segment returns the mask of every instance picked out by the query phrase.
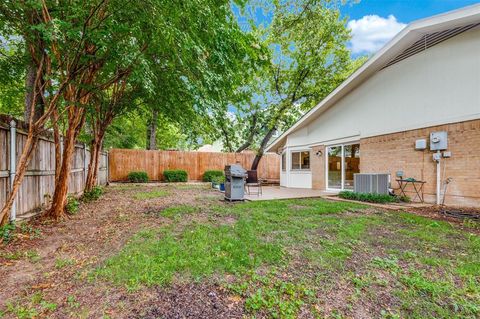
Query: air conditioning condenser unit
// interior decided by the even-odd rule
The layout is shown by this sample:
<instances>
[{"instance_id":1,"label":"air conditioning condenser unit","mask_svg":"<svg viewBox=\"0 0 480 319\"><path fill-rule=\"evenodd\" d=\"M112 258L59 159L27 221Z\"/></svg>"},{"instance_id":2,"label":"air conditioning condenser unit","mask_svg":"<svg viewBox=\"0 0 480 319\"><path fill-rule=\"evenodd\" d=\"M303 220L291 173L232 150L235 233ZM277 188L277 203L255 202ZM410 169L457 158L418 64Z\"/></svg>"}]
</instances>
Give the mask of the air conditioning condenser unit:
<instances>
[{"instance_id":1,"label":"air conditioning condenser unit","mask_svg":"<svg viewBox=\"0 0 480 319\"><path fill-rule=\"evenodd\" d=\"M360 193L365 193L388 194L389 192L390 174L385 173L358 173L354 175L354 191Z\"/></svg>"}]
</instances>

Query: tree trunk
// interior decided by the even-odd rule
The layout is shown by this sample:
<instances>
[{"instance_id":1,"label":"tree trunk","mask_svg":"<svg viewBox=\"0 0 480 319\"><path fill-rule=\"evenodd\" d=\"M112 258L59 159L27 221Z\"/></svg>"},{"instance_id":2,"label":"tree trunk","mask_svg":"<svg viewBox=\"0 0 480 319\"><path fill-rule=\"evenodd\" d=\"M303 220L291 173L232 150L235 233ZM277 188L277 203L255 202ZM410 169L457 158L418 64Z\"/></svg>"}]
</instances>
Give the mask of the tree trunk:
<instances>
[{"instance_id":1,"label":"tree trunk","mask_svg":"<svg viewBox=\"0 0 480 319\"><path fill-rule=\"evenodd\" d=\"M102 149L104 136L104 132L103 132L93 138L91 142L91 147L90 152L91 150L90 162L88 168L88 172L84 192L91 191L97 184L99 165L100 154Z\"/></svg>"},{"instance_id":2,"label":"tree trunk","mask_svg":"<svg viewBox=\"0 0 480 319\"><path fill-rule=\"evenodd\" d=\"M152 113L152 117L147 127L146 146L147 151L148 150L155 150L157 149L156 140L156 134L158 118L158 111L153 109Z\"/></svg>"},{"instance_id":3,"label":"tree trunk","mask_svg":"<svg viewBox=\"0 0 480 319\"><path fill-rule=\"evenodd\" d=\"M5 203L0 213L0 225L4 225L9 222L10 211L14 201L16 195L25 175L31 156L38 142L38 137L33 131L29 131L21 156L17 165L15 179L14 177L13 188L9 193Z\"/></svg>"},{"instance_id":4,"label":"tree trunk","mask_svg":"<svg viewBox=\"0 0 480 319\"><path fill-rule=\"evenodd\" d=\"M25 82L26 93L25 93L24 116L24 122L28 125L31 120L34 124L44 113L44 105L42 100L38 92L35 98L35 84L37 76L37 71L36 67L31 63L27 68L27 72ZM34 104L33 119L31 118L32 112L31 113L32 104Z\"/></svg>"},{"instance_id":5,"label":"tree trunk","mask_svg":"<svg viewBox=\"0 0 480 319\"><path fill-rule=\"evenodd\" d=\"M265 149L267 145L274 133L276 129L277 128L273 127L267 133L262 140L259 148L252 164L251 169L252 170L257 170L259 164L262 157L263 157Z\"/></svg>"},{"instance_id":6,"label":"tree trunk","mask_svg":"<svg viewBox=\"0 0 480 319\"><path fill-rule=\"evenodd\" d=\"M58 114L56 110L54 110L52 114L52 123L54 140L55 154L55 184L53 185L57 185L61 167L62 152L61 151L61 137L59 128L58 124L59 118Z\"/></svg>"},{"instance_id":7,"label":"tree trunk","mask_svg":"<svg viewBox=\"0 0 480 319\"><path fill-rule=\"evenodd\" d=\"M74 109L69 115L69 125L64 137L63 146L63 151L61 163L61 167L52 199L52 205L45 215L49 218L56 220L58 220L62 218L65 212L65 208L68 192L68 182L72 164L72 160L75 150L76 140L85 121L86 109ZM87 101L82 101L84 105Z\"/></svg>"},{"instance_id":8,"label":"tree trunk","mask_svg":"<svg viewBox=\"0 0 480 319\"><path fill-rule=\"evenodd\" d=\"M75 149L75 145L76 139L75 132L73 128L69 128L64 139L64 146L62 162L60 171L57 182L55 186L55 190L52 199L52 206L48 212L47 210L46 216L56 220L58 220L63 216L68 192L68 181L71 169L72 160Z\"/></svg>"},{"instance_id":9,"label":"tree trunk","mask_svg":"<svg viewBox=\"0 0 480 319\"><path fill-rule=\"evenodd\" d=\"M253 141L247 141L243 144L234 152L239 153L240 153L245 150L249 147L251 146L252 142Z\"/></svg>"}]
</instances>

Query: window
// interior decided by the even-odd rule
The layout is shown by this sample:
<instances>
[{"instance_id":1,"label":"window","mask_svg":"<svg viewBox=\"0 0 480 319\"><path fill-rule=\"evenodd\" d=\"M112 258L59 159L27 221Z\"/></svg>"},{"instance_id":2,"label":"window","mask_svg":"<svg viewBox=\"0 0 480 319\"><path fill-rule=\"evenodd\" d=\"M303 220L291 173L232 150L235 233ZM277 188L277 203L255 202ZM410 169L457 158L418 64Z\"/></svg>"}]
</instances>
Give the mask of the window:
<instances>
[{"instance_id":1,"label":"window","mask_svg":"<svg viewBox=\"0 0 480 319\"><path fill-rule=\"evenodd\" d=\"M286 171L286 153L284 153L286 152L282 153L281 164L282 171Z\"/></svg>"},{"instance_id":2,"label":"window","mask_svg":"<svg viewBox=\"0 0 480 319\"><path fill-rule=\"evenodd\" d=\"M310 151L304 151L300 152L293 152L291 153L292 163L291 168L292 166L292 170L309 170L310 168Z\"/></svg>"}]
</instances>

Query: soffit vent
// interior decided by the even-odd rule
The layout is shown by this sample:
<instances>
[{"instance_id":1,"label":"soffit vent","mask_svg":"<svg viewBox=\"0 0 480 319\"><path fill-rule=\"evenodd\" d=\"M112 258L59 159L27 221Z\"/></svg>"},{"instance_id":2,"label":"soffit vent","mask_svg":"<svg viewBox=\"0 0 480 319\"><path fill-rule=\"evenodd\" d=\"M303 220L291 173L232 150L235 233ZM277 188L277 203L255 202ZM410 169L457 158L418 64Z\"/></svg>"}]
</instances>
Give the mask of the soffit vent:
<instances>
[{"instance_id":1,"label":"soffit vent","mask_svg":"<svg viewBox=\"0 0 480 319\"><path fill-rule=\"evenodd\" d=\"M384 68L386 68L403 60L418 53L423 51L436 45L461 33L465 32L476 27L480 25L480 22L475 24L471 24L441 31L429 34L427 34L417 41L404 51L389 62Z\"/></svg>"}]
</instances>

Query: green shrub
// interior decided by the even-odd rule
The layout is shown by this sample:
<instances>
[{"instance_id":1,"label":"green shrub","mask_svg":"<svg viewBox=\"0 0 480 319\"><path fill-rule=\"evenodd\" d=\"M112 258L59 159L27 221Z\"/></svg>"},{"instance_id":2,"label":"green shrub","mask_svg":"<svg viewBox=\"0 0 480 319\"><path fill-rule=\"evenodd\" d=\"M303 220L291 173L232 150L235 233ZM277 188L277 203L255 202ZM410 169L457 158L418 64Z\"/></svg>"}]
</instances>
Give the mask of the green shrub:
<instances>
[{"instance_id":1,"label":"green shrub","mask_svg":"<svg viewBox=\"0 0 480 319\"><path fill-rule=\"evenodd\" d=\"M224 176L224 172L221 170L209 170L205 171L202 178L204 182L213 182L215 177L217 177Z\"/></svg>"},{"instance_id":2,"label":"green shrub","mask_svg":"<svg viewBox=\"0 0 480 319\"><path fill-rule=\"evenodd\" d=\"M166 170L163 172L164 180L167 182L187 182L188 178L188 175L186 171L184 170Z\"/></svg>"},{"instance_id":3,"label":"green shrub","mask_svg":"<svg viewBox=\"0 0 480 319\"><path fill-rule=\"evenodd\" d=\"M13 237L15 229L16 228L14 223L9 223L2 226L0 226L0 239L5 243L7 243L11 241Z\"/></svg>"},{"instance_id":4,"label":"green shrub","mask_svg":"<svg viewBox=\"0 0 480 319\"><path fill-rule=\"evenodd\" d=\"M133 171L135 172L130 172L128 175L128 179L130 182L137 183L144 183L148 182L149 178L147 173L143 171Z\"/></svg>"},{"instance_id":5,"label":"green shrub","mask_svg":"<svg viewBox=\"0 0 480 319\"><path fill-rule=\"evenodd\" d=\"M399 200L397 197L386 194L364 193L360 193L349 191L343 191L339 193L339 197L341 198L360 201L366 202L377 203L385 203L398 202Z\"/></svg>"},{"instance_id":6,"label":"green shrub","mask_svg":"<svg viewBox=\"0 0 480 319\"><path fill-rule=\"evenodd\" d=\"M67 200L66 208L66 212L71 215L75 215L78 211L80 204L78 200L78 199L71 195L68 195Z\"/></svg>"},{"instance_id":7,"label":"green shrub","mask_svg":"<svg viewBox=\"0 0 480 319\"><path fill-rule=\"evenodd\" d=\"M221 175L223 176L215 176L212 180L212 182L217 184L221 184L225 183L225 176Z\"/></svg>"},{"instance_id":8,"label":"green shrub","mask_svg":"<svg viewBox=\"0 0 480 319\"><path fill-rule=\"evenodd\" d=\"M83 197L82 195L82 200L86 202L94 201L99 199L103 193L103 188L99 186L95 186L89 191L84 192Z\"/></svg>"}]
</instances>

